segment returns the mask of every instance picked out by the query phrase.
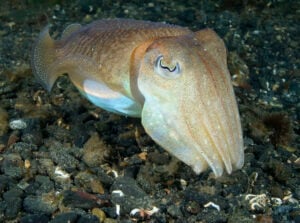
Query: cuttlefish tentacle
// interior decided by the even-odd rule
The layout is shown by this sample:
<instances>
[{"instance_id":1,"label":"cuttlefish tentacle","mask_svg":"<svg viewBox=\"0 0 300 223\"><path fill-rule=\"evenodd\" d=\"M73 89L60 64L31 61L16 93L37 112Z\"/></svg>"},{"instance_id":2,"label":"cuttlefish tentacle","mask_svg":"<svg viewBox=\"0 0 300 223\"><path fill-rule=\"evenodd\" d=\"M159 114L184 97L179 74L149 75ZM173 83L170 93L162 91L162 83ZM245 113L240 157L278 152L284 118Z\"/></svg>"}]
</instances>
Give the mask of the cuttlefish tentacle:
<instances>
[{"instance_id":1,"label":"cuttlefish tentacle","mask_svg":"<svg viewBox=\"0 0 300 223\"><path fill-rule=\"evenodd\" d=\"M173 25L126 19L113 19L111 20L99 20L85 26L75 24L68 26L62 35L61 39L53 40L49 34L49 26L42 31L36 43L33 51L32 64L34 74L44 87L50 90L58 76L64 73L68 74L70 79L83 95L96 105L112 112L142 118L142 124L152 139L172 154L193 168L196 173L202 172L209 166L217 176L223 175L224 170L229 173L242 167L244 161L243 142L238 110L226 62L226 49L223 42L216 33L209 29L193 32L186 28Z\"/></svg>"},{"instance_id":2,"label":"cuttlefish tentacle","mask_svg":"<svg viewBox=\"0 0 300 223\"><path fill-rule=\"evenodd\" d=\"M50 91L53 85L59 74L54 74L50 72L48 67L51 66L56 59L56 56L54 52L55 42L51 37L49 33L49 26L48 24L41 32L38 39L36 41L33 49L32 58L31 63L32 61L32 66L33 72L38 80L43 86L45 88ZM50 54L47 52L51 52Z\"/></svg>"}]
</instances>

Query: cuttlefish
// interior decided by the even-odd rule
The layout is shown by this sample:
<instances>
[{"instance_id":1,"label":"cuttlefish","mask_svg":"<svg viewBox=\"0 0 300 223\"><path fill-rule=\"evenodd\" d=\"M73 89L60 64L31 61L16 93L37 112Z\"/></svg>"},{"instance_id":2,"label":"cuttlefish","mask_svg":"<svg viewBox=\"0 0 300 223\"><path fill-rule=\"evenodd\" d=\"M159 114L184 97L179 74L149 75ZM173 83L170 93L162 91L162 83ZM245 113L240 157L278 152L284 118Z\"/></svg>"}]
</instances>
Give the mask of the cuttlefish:
<instances>
[{"instance_id":1,"label":"cuttlefish","mask_svg":"<svg viewBox=\"0 0 300 223\"><path fill-rule=\"evenodd\" d=\"M59 75L67 73L71 81L90 102L108 111L132 117L141 117L142 124L145 130L154 141L177 158L187 164L198 174L210 167L216 176L221 176L225 170L230 174L233 170L241 168L244 162L244 154L242 133L239 114L226 59L226 49L224 43L218 35L211 29L205 29L194 32L187 28L168 24L126 19L106 19L96 21L84 26L77 24L69 25L64 31L60 39L54 40L49 36L49 25L40 33L33 50L32 65L34 74L44 87L50 91Z\"/></svg>"}]
</instances>

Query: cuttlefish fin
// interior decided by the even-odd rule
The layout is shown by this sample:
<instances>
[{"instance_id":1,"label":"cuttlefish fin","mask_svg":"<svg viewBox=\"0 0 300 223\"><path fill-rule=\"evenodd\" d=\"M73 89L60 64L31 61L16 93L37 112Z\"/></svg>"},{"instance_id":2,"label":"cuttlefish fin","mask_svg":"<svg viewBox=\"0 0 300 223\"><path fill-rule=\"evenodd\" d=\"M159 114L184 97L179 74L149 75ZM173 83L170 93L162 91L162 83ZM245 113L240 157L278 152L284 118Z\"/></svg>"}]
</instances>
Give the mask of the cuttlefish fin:
<instances>
[{"instance_id":1,"label":"cuttlefish fin","mask_svg":"<svg viewBox=\"0 0 300 223\"><path fill-rule=\"evenodd\" d=\"M40 83L49 91L50 91L53 85L59 74L58 73L54 73L49 70L49 64L53 64L53 61L54 63L56 57L55 52L55 40L51 38L50 34L49 33L49 25L43 29L38 38L33 49L32 55L32 59L31 63L32 63L33 72Z\"/></svg>"},{"instance_id":2,"label":"cuttlefish fin","mask_svg":"<svg viewBox=\"0 0 300 223\"><path fill-rule=\"evenodd\" d=\"M57 56L55 47L57 42L50 36L49 32L50 24L43 29L38 38L35 44L32 54L33 54L32 59L32 64L33 72L40 83L49 91L52 89L53 85L58 77L59 76L64 73L67 68L69 64L73 62L70 58L66 58L59 61ZM66 38L69 36L82 26L79 24L70 24L64 31L62 35L62 39ZM69 59L70 63L67 63ZM64 60L66 63L62 62Z\"/></svg>"},{"instance_id":3,"label":"cuttlefish fin","mask_svg":"<svg viewBox=\"0 0 300 223\"><path fill-rule=\"evenodd\" d=\"M65 38L69 37L70 35L78 30L82 27L82 25L78 23L73 23L75 24L71 24L65 28L63 32L61 37L62 39Z\"/></svg>"}]
</instances>

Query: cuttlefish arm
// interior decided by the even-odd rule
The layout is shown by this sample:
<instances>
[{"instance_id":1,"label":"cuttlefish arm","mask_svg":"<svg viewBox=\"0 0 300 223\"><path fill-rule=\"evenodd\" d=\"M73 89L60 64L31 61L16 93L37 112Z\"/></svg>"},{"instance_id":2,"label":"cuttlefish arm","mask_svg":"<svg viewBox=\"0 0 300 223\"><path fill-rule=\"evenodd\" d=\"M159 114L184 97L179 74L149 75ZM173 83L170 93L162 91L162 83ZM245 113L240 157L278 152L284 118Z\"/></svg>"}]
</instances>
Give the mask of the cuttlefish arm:
<instances>
[{"instance_id":1,"label":"cuttlefish arm","mask_svg":"<svg viewBox=\"0 0 300 223\"><path fill-rule=\"evenodd\" d=\"M34 49L33 58L33 69L37 78L50 90L57 76L63 73L67 73L74 84L92 103L109 111L130 116L141 117L143 126L152 139L172 154L193 168L196 173L202 172L209 166L217 176L223 175L224 170L229 173L242 167L244 160L242 133L237 106L226 62L226 51L223 41L210 29L194 32L182 27L158 23L132 20L100 20L86 26L80 27L76 25L69 27L64 33L60 40L55 41L49 36L48 27L41 33Z\"/></svg>"}]
</instances>

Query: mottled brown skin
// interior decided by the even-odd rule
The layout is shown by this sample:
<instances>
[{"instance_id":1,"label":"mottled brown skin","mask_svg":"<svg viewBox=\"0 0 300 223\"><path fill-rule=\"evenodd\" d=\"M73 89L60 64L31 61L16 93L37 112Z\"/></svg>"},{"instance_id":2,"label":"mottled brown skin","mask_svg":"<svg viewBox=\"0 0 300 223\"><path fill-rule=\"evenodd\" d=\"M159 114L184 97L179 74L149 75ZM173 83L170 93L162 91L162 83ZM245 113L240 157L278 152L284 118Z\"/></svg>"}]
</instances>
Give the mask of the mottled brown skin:
<instances>
[{"instance_id":1,"label":"mottled brown skin","mask_svg":"<svg viewBox=\"0 0 300 223\"><path fill-rule=\"evenodd\" d=\"M92 103L105 109L117 113L142 118L142 123L147 133L160 145L182 161L191 166L196 173L203 172L209 165L217 177L222 175L225 168L229 174L234 169L241 168L244 160L243 141L239 115L226 61L226 49L222 40L210 29L193 32L186 28L160 23L122 19L100 20L86 26L74 25L68 27L60 40L54 41L49 35L47 27L42 31L34 49L33 58L33 69L36 76L46 88L50 90L59 74L67 73L74 84Z\"/></svg>"}]
</instances>

